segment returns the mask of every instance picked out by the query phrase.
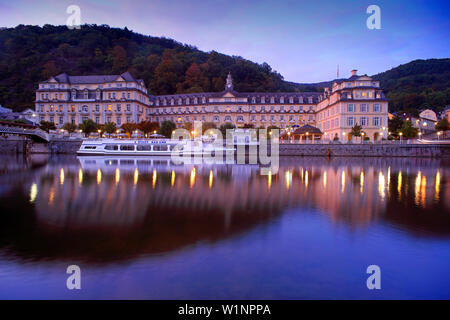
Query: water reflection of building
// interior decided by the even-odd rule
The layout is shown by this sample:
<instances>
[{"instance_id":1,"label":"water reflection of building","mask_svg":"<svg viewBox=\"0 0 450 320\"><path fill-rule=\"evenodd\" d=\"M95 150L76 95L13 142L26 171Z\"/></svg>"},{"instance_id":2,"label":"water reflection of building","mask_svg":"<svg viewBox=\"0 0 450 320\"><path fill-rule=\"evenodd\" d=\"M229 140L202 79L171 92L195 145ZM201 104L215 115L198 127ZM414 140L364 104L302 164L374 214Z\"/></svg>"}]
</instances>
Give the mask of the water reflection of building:
<instances>
[{"instance_id":1,"label":"water reflection of building","mask_svg":"<svg viewBox=\"0 0 450 320\"><path fill-rule=\"evenodd\" d=\"M417 226L428 232L450 233L449 218L449 204L444 201L450 198L447 178L450 172L442 160L420 159L343 159L309 158L281 159L279 173L267 176L260 175L258 166L224 165L175 165L165 159L128 158L124 159L100 159L84 158L85 162L81 164L76 161L58 161L41 168L27 180L19 181L23 202L28 203L28 216L20 221L32 221L34 227L32 236L54 240L44 242L49 248L42 249L47 255L59 241L65 241L78 248L79 256L88 255L93 246L99 246L110 254L106 257L94 251L100 257L106 260L121 257L129 257L137 253L169 252L199 241L216 241L264 224L280 215L288 209L294 209L300 214L304 211L316 210L329 215L334 222L347 224L353 227L361 227L377 221L387 221L395 223L403 228L417 231ZM407 214L417 209L427 213L427 218L419 214L412 216ZM437 212L447 213L447 218L440 216ZM33 239L32 243L41 243L41 240Z\"/></svg>"}]
</instances>

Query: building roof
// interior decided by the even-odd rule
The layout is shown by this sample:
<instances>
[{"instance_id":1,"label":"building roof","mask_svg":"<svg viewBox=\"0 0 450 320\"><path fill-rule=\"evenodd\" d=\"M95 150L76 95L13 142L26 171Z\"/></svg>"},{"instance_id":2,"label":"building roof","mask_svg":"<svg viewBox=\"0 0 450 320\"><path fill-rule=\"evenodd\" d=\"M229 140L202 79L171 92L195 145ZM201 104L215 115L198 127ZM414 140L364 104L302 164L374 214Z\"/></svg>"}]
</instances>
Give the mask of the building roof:
<instances>
[{"instance_id":1,"label":"building roof","mask_svg":"<svg viewBox=\"0 0 450 320\"><path fill-rule=\"evenodd\" d=\"M301 127L296 129L293 133L295 135L303 135L307 132L310 134L322 134L321 130L316 127L309 125L305 125Z\"/></svg>"},{"instance_id":2,"label":"building roof","mask_svg":"<svg viewBox=\"0 0 450 320\"><path fill-rule=\"evenodd\" d=\"M53 79L59 83L80 84L97 84L109 82L114 82L117 78L122 77L126 81L137 82L143 85L144 83L142 79L135 79L128 71L119 75L98 75L76 76L71 76L65 73L60 74L49 79L43 82L46 83Z\"/></svg>"}]
</instances>

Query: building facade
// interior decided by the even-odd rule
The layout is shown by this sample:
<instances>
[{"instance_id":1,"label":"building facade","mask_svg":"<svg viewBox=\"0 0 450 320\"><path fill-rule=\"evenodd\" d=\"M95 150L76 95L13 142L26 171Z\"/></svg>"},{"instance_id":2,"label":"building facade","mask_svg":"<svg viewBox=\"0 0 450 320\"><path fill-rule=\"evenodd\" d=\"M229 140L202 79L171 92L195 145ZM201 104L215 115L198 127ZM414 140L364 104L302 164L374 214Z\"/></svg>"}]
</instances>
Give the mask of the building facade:
<instances>
[{"instance_id":1,"label":"building facade","mask_svg":"<svg viewBox=\"0 0 450 320\"><path fill-rule=\"evenodd\" d=\"M36 111L39 115L39 119L53 122L59 127L68 122L79 124L90 118L98 123L115 122L117 126L127 122L153 121L161 123L167 120L173 121L178 127L182 127L185 123L198 121L214 123L218 126L225 123L230 123L240 127L250 123L254 128L274 126L281 128L296 126L311 125L319 128L323 133L323 139L332 139L336 137L343 142L351 139L350 130L356 124L360 124L369 138L377 140L387 137L388 102L379 86L379 82L367 76L358 76L355 69L350 79L335 81L331 88L325 88L324 93L312 92L241 93L234 90L231 74L228 75L224 91L220 92L181 94L155 96L147 94L143 81L134 79L128 72L118 76L69 76L64 73L39 84L39 88L36 93Z\"/></svg>"},{"instance_id":2,"label":"building facade","mask_svg":"<svg viewBox=\"0 0 450 320\"><path fill-rule=\"evenodd\" d=\"M149 112L149 97L143 80L137 80L127 72L120 75L82 76L69 76L65 74L61 74L39 84L39 88L36 92L36 100L35 105L39 120L49 121L60 127L67 123L71 123L77 125L81 124L84 120L91 119L97 123L102 124L109 122L114 122L119 126L130 121L137 123L147 119Z\"/></svg>"}]
</instances>

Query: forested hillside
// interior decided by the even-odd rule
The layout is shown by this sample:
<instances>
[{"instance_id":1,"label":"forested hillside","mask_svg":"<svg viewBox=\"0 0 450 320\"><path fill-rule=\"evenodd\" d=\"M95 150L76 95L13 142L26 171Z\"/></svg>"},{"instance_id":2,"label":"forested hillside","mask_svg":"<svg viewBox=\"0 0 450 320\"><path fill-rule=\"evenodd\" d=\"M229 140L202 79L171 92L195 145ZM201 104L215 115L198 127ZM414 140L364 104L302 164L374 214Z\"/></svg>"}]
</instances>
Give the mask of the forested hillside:
<instances>
[{"instance_id":1,"label":"forested hillside","mask_svg":"<svg viewBox=\"0 0 450 320\"><path fill-rule=\"evenodd\" d=\"M151 94L167 94L189 92L222 91L227 73L232 72L236 91L320 91L326 83L314 84L299 84L284 81L282 76L265 63L258 64L237 56L230 56L214 52L203 52L192 46L180 43L175 40L141 35L127 29L111 28L106 25L85 25L79 30L70 30L65 26L56 26L46 25L42 27L21 25L14 28L0 28L0 104L18 111L34 105L34 92L39 81L45 80L54 75L64 72L70 75L119 74L128 70L137 78L143 78ZM438 111L450 104L450 59L431 59L429 60L417 60L373 76L381 81L381 85L391 100L390 111L406 110L414 112L422 108L431 108Z\"/></svg>"},{"instance_id":2,"label":"forested hillside","mask_svg":"<svg viewBox=\"0 0 450 320\"><path fill-rule=\"evenodd\" d=\"M421 109L430 108L436 111L441 111L446 105L450 105L450 59L430 59L428 60L415 60L411 62L397 67L385 72L375 75L374 78L380 80L380 84L390 100L390 111L409 111L414 113Z\"/></svg>"},{"instance_id":3,"label":"forested hillside","mask_svg":"<svg viewBox=\"0 0 450 320\"><path fill-rule=\"evenodd\" d=\"M265 63L257 64L238 56L229 56L215 52L203 52L192 46L182 44L170 39L147 36L135 33L127 29L111 28L109 26L85 25L79 30L70 30L64 26L45 25L44 27L20 25L14 28L4 28L0 30L0 104L18 110L33 106L34 94L38 82L62 72L72 75L107 74L119 74L128 70L136 77L143 78L151 94L166 94L188 92L223 91L226 75L231 71L235 82L235 89L239 91L291 91L298 90L295 84L284 82L282 76Z\"/></svg>"}]
</instances>

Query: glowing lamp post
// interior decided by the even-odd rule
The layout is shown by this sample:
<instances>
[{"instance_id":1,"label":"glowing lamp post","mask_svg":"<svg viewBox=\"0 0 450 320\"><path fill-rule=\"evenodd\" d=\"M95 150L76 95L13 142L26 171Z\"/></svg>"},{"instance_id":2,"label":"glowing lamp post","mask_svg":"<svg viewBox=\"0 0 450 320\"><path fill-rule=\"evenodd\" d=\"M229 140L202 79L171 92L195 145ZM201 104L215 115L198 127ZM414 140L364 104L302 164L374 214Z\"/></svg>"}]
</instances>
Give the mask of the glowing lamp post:
<instances>
[{"instance_id":1,"label":"glowing lamp post","mask_svg":"<svg viewBox=\"0 0 450 320\"><path fill-rule=\"evenodd\" d=\"M400 139L400 141L402 141L402 137L403 133L401 132L399 133Z\"/></svg>"}]
</instances>

